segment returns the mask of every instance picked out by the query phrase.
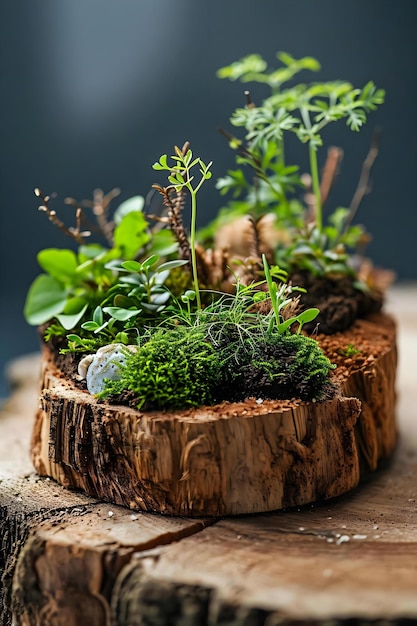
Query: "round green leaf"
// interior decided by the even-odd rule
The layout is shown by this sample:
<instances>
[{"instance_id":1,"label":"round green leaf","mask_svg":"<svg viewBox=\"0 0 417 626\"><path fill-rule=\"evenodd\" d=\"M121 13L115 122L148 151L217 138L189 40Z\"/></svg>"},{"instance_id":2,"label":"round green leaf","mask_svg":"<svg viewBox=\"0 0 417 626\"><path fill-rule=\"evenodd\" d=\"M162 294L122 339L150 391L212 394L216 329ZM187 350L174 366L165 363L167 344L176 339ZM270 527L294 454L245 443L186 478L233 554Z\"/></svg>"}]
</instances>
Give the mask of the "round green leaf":
<instances>
[{"instance_id":1,"label":"round green leaf","mask_svg":"<svg viewBox=\"0 0 417 626\"><path fill-rule=\"evenodd\" d=\"M129 213L134 212L142 212L144 205L145 201L142 196L133 196L119 205L116 210L114 214L114 221L116 225L119 225L124 217Z\"/></svg>"},{"instance_id":2,"label":"round green leaf","mask_svg":"<svg viewBox=\"0 0 417 626\"><path fill-rule=\"evenodd\" d=\"M25 318L30 325L40 325L47 322L63 311L67 300L66 291L61 283L51 276L43 274L35 279L29 290L25 304L24 311Z\"/></svg>"},{"instance_id":3,"label":"round green leaf","mask_svg":"<svg viewBox=\"0 0 417 626\"><path fill-rule=\"evenodd\" d=\"M73 278L76 272L77 266L77 258L74 252L70 250L50 248L42 250L38 253L37 258L39 265L51 276L64 283Z\"/></svg>"}]
</instances>

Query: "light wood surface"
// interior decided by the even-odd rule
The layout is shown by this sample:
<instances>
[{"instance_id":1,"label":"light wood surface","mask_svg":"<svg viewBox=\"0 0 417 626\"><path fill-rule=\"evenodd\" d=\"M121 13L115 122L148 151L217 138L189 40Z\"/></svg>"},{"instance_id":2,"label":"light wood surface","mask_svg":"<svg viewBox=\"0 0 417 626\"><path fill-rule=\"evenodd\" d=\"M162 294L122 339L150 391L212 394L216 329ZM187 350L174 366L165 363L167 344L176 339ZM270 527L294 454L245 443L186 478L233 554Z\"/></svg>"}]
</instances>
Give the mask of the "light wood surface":
<instances>
[{"instance_id":1,"label":"light wood surface","mask_svg":"<svg viewBox=\"0 0 417 626\"><path fill-rule=\"evenodd\" d=\"M0 415L0 560L1 596L0 623L17 625L56 626L154 626L243 626L367 624L417 624L417 310L417 288L396 288L390 292L388 307L398 319L400 359L398 389L400 444L393 462L347 496L297 510L216 520L172 518L131 511L122 507L101 503L35 475L28 456L31 426L37 402L38 356L14 363L12 376L19 385Z\"/></svg>"}]
</instances>

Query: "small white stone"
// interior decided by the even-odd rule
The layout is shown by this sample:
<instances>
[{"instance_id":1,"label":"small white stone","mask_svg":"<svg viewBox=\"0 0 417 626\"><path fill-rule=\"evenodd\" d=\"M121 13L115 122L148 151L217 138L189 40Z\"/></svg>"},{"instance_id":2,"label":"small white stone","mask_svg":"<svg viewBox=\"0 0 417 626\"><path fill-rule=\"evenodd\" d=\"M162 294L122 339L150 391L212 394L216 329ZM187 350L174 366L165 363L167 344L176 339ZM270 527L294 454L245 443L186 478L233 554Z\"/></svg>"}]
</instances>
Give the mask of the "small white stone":
<instances>
[{"instance_id":1,"label":"small white stone","mask_svg":"<svg viewBox=\"0 0 417 626\"><path fill-rule=\"evenodd\" d=\"M334 538L330 537L329 536L326 540L327 543L332 543L334 542Z\"/></svg>"},{"instance_id":2,"label":"small white stone","mask_svg":"<svg viewBox=\"0 0 417 626\"><path fill-rule=\"evenodd\" d=\"M108 516L111 517L115 514L114 513L113 511L108 511Z\"/></svg>"},{"instance_id":3,"label":"small white stone","mask_svg":"<svg viewBox=\"0 0 417 626\"><path fill-rule=\"evenodd\" d=\"M90 365L94 358L94 355L85 355L87 356L83 357L79 363L78 368L78 373L81 378L84 379L86 378L87 372Z\"/></svg>"},{"instance_id":4,"label":"small white stone","mask_svg":"<svg viewBox=\"0 0 417 626\"><path fill-rule=\"evenodd\" d=\"M260 405L262 404L264 400L262 398L258 398L256 401L256 404Z\"/></svg>"},{"instance_id":5,"label":"small white stone","mask_svg":"<svg viewBox=\"0 0 417 626\"><path fill-rule=\"evenodd\" d=\"M80 363L78 371L79 371L80 377L85 370L85 376L87 383L87 388L90 393L94 395L99 393L104 390L105 386L104 379L118 380L120 377L120 366L125 364L128 351L133 352L137 351L137 346L128 346L118 343L106 345L102 347L93 355L86 356Z\"/></svg>"},{"instance_id":6,"label":"small white stone","mask_svg":"<svg viewBox=\"0 0 417 626\"><path fill-rule=\"evenodd\" d=\"M299 531L304 531L305 529L305 527L299 527Z\"/></svg>"},{"instance_id":7,"label":"small white stone","mask_svg":"<svg viewBox=\"0 0 417 626\"><path fill-rule=\"evenodd\" d=\"M362 540L367 539L367 535L361 534L356 534L351 537L355 540Z\"/></svg>"},{"instance_id":8,"label":"small white stone","mask_svg":"<svg viewBox=\"0 0 417 626\"><path fill-rule=\"evenodd\" d=\"M133 521L136 521L138 518L138 516L136 515L130 515L130 519Z\"/></svg>"}]
</instances>

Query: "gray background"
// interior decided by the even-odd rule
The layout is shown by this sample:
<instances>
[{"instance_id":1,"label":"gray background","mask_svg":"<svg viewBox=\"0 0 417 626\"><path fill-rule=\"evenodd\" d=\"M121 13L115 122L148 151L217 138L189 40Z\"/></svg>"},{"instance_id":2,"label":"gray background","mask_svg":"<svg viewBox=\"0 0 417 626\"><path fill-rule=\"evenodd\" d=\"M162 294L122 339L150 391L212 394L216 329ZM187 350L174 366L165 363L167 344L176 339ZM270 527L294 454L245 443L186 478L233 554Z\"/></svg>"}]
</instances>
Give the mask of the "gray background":
<instances>
[{"instance_id":1,"label":"gray background","mask_svg":"<svg viewBox=\"0 0 417 626\"><path fill-rule=\"evenodd\" d=\"M340 145L346 150L342 171L331 197L331 204L349 204L375 125L383 128L381 152L373 172L373 192L363 202L358 218L375 237L368 251L377 264L395 269L400 280L417 278L416 160L417 136L416 124L417 6L416 0L36 0L2 0L0 11L1 81L2 114L0 124L1 151L0 332L0 368L11 357L38 348L36 331L24 323L22 311L26 290L39 271L34 256L43 247L65 247L70 242L38 212L33 187L59 194L54 206L63 217L67 214L60 200L69 195L87 199L95 187L122 187L122 199L137 194L145 195L157 177L149 165L162 154L188 138L202 158L214 161L214 177L223 175L234 159L217 129L226 126L232 109L243 103L242 85L216 79L216 69L254 51L273 63L276 50L317 57L322 62L321 80L343 78L359 86L371 79L387 91L386 104L376 112L360 135L349 132L342 123L324 137L331 144ZM201 225L216 213L220 202L213 184L202 193L199 219ZM306 165L305 150L294 142L287 151L288 162L299 160ZM0 397L7 392L2 381ZM325 151L318 158L323 164Z\"/></svg>"}]
</instances>

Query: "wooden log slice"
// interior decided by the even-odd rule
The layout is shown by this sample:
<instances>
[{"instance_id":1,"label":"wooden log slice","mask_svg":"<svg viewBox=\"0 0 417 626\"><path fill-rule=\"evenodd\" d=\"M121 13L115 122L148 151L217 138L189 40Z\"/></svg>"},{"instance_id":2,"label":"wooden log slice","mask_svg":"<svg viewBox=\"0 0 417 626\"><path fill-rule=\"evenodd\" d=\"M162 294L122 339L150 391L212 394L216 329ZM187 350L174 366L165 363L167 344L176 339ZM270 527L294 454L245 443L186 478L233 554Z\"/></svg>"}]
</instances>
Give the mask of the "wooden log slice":
<instances>
[{"instance_id":1,"label":"wooden log slice","mask_svg":"<svg viewBox=\"0 0 417 626\"><path fill-rule=\"evenodd\" d=\"M296 400L278 401L250 399L241 403L224 403L215 406L174 412L143 412L126 407L100 403L88 393L80 390L57 369L48 350L44 348L40 407L37 413L32 440L32 460L39 474L52 477L64 486L81 489L91 496L135 509L188 516L217 516L270 511L334 497L351 490L393 452L397 438L395 419L395 376L396 366L395 327L390 317L380 314L371 319L359 321L349 330L320 340L325 351L331 359L340 361L333 379L340 385L340 394L334 399L315 403ZM356 356L348 357L340 355L350 345L359 347Z\"/></svg>"}]
</instances>

